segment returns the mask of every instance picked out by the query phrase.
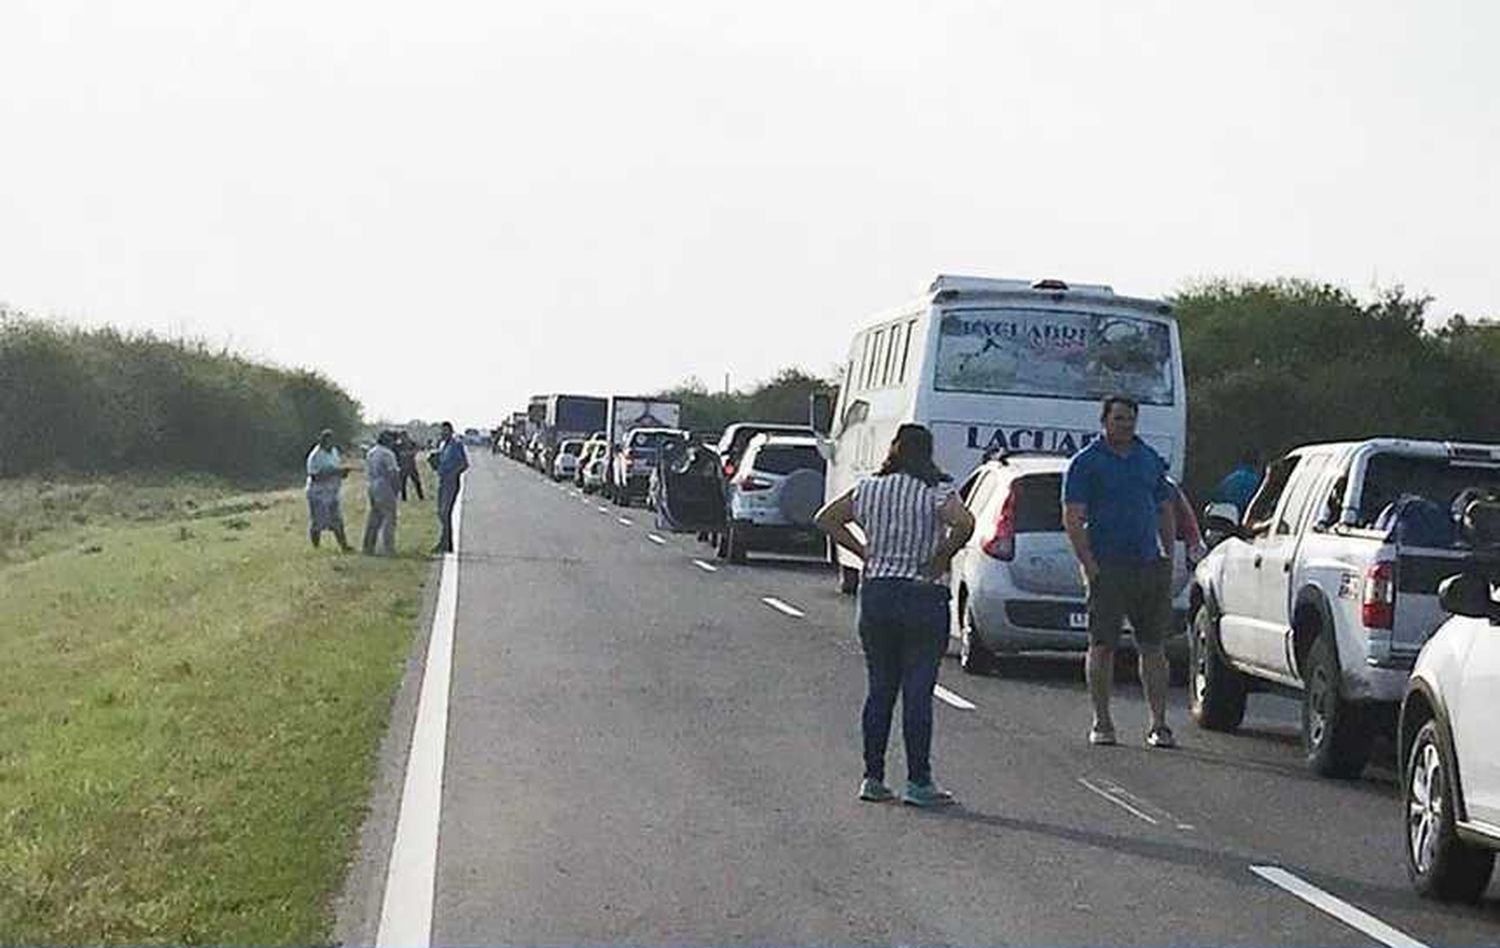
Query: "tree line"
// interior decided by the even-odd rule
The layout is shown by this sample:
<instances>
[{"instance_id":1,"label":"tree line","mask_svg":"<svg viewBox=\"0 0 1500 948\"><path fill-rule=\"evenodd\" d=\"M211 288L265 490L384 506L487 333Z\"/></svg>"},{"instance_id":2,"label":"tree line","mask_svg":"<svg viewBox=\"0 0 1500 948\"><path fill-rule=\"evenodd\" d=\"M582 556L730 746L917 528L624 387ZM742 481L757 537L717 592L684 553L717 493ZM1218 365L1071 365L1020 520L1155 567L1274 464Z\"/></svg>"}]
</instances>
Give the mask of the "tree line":
<instances>
[{"instance_id":1,"label":"tree line","mask_svg":"<svg viewBox=\"0 0 1500 948\"><path fill-rule=\"evenodd\" d=\"M0 311L0 476L63 472L194 471L241 479L284 477L289 467L295 468L321 428L332 428L340 443L347 443L360 427L360 406L348 393L317 372L269 367L199 342L165 340L148 333L125 334L113 329L77 330Z\"/></svg>"},{"instance_id":2,"label":"tree line","mask_svg":"<svg viewBox=\"0 0 1500 948\"><path fill-rule=\"evenodd\" d=\"M1387 435L1448 440L1500 442L1500 323L1455 316L1438 329L1425 325L1432 299L1395 287L1376 292L1374 300L1363 302L1343 287L1306 280L1287 279L1270 281L1213 280L1193 285L1169 298L1180 327L1187 380L1189 425L1186 478L1191 495L1202 498L1247 450L1267 461L1300 444ZM694 378L661 394L681 401L686 428L715 430L738 420L806 422L811 392L836 389L837 381L789 366L767 382L741 391L713 393Z\"/></svg>"}]
</instances>

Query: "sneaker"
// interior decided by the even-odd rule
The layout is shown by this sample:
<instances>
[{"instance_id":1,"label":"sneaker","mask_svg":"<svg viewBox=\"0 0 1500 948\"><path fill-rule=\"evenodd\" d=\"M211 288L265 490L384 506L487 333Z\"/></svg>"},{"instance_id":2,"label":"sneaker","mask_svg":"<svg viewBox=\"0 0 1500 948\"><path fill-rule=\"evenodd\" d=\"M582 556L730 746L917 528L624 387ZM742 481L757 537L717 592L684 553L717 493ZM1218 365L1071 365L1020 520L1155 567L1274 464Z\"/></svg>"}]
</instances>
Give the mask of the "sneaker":
<instances>
[{"instance_id":1,"label":"sneaker","mask_svg":"<svg viewBox=\"0 0 1500 948\"><path fill-rule=\"evenodd\" d=\"M1088 740L1091 745L1100 746L1115 746L1117 741L1115 730L1111 727L1103 727L1096 725L1089 730Z\"/></svg>"},{"instance_id":2,"label":"sneaker","mask_svg":"<svg viewBox=\"0 0 1500 948\"><path fill-rule=\"evenodd\" d=\"M868 802L888 802L895 799L895 794L886 784L879 780L872 778L864 778L861 784L858 796L860 800Z\"/></svg>"},{"instance_id":3,"label":"sneaker","mask_svg":"<svg viewBox=\"0 0 1500 948\"><path fill-rule=\"evenodd\" d=\"M923 807L930 807L950 805L956 802L952 793L933 782L919 783L908 781L902 795L902 803L909 805Z\"/></svg>"},{"instance_id":4,"label":"sneaker","mask_svg":"<svg viewBox=\"0 0 1500 948\"><path fill-rule=\"evenodd\" d=\"M1165 725L1160 725L1151 729L1146 736L1145 741L1148 747L1168 749L1177 747L1172 731Z\"/></svg>"}]
</instances>

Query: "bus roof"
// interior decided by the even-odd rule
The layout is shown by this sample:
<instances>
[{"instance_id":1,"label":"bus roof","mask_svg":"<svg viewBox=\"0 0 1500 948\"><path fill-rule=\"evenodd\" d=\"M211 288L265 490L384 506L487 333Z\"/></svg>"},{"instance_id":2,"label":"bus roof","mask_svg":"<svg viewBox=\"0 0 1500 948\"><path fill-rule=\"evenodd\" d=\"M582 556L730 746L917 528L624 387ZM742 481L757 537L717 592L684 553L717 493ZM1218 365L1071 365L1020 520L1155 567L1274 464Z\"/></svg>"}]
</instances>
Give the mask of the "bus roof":
<instances>
[{"instance_id":1,"label":"bus roof","mask_svg":"<svg viewBox=\"0 0 1500 948\"><path fill-rule=\"evenodd\" d=\"M1018 279L1000 279L955 275L939 274L932 282L927 291L933 302L965 298L994 298L998 297L1063 299L1116 305L1125 308L1143 310L1162 316L1171 316L1171 309L1164 301L1118 296L1109 285L1072 283L1056 279L1029 281Z\"/></svg>"}]
</instances>

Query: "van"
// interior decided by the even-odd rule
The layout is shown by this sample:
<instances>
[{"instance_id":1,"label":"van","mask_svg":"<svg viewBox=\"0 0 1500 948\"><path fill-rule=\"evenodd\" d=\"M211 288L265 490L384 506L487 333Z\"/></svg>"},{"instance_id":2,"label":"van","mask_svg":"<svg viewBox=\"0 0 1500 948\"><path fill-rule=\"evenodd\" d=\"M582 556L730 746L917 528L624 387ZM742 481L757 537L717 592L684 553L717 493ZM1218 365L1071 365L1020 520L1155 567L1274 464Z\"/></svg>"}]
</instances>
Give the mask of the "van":
<instances>
[{"instance_id":1,"label":"van","mask_svg":"<svg viewBox=\"0 0 1500 948\"><path fill-rule=\"evenodd\" d=\"M825 494L830 500L878 469L899 425L919 423L933 431L936 464L960 482L987 456L1005 453L1074 454L1098 435L1101 401L1109 395L1124 394L1139 402L1138 435L1166 459L1173 476L1180 481L1186 446L1186 392L1178 328L1167 303L1116 295L1108 286L940 275L918 299L877 315L853 336L824 450L829 461ZM852 554L829 543L829 554L839 567L840 589L851 593L857 588L860 563Z\"/></svg>"}]
</instances>

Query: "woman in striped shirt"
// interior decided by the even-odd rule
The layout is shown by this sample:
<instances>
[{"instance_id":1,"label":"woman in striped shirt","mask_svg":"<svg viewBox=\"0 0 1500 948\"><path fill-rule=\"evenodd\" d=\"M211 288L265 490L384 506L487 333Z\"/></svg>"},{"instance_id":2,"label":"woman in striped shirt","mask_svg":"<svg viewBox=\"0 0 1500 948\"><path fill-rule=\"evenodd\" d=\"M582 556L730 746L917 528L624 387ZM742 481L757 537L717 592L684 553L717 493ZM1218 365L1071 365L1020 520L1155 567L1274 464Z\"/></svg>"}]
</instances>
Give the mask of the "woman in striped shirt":
<instances>
[{"instance_id":1,"label":"woman in striped shirt","mask_svg":"<svg viewBox=\"0 0 1500 948\"><path fill-rule=\"evenodd\" d=\"M918 424L901 425L881 469L829 503L817 514L816 524L837 543L863 560L857 627L866 658L869 687L862 717L865 769L859 798L878 803L896 798L885 782L885 757L897 695L901 695L908 781L901 800L911 805L930 806L954 802L952 794L935 783L931 773L932 696L949 633L949 592L945 577L951 558L973 532L974 520L934 463L931 431ZM864 541L850 530L851 522L860 526Z\"/></svg>"}]
</instances>

